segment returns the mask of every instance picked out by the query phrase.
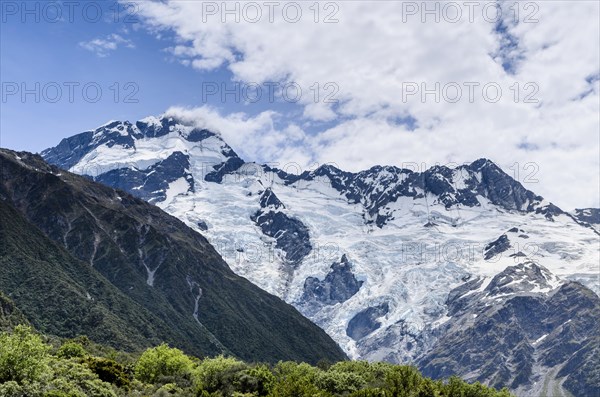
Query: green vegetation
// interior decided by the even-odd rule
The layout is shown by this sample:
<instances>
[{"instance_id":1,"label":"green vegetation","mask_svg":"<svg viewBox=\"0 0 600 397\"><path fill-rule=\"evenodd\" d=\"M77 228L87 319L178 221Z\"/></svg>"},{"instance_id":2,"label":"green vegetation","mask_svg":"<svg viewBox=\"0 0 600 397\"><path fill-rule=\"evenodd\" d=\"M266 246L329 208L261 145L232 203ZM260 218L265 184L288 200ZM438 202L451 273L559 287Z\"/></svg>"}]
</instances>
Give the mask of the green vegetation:
<instances>
[{"instance_id":1,"label":"green vegetation","mask_svg":"<svg viewBox=\"0 0 600 397\"><path fill-rule=\"evenodd\" d=\"M85 337L64 341L50 340L38 334L28 325L17 325L13 330L0 333L0 396L57 397L114 397L121 396L134 397L151 396L246 397L257 396L280 397L327 397L338 396L361 397L477 397L511 397L507 390L497 391L479 384L469 384L457 378L451 378L447 382L435 381L425 378L413 367L378 363L345 361L330 365L322 362L316 367L305 363L281 362L272 366L265 364L248 364L234 358L221 356L201 360L187 355L180 350L164 344L145 350L141 355L119 352L91 342Z\"/></svg>"},{"instance_id":2,"label":"green vegetation","mask_svg":"<svg viewBox=\"0 0 600 397\"><path fill-rule=\"evenodd\" d=\"M23 324L29 324L26 318L20 310L16 306L12 300L10 299L0 291L0 331L12 330L16 325Z\"/></svg>"},{"instance_id":3,"label":"green vegetation","mask_svg":"<svg viewBox=\"0 0 600 397\"><path fill-rule=\"evenodd\" d=\"M0 290L9 297L0 295L1 313L0 324L15 325L28 321L40 332L67 338L79 335L87 335L96 342L127 350L141 350L164 340L175 341L171 327L130 299L90 266L80 262L27 221L15 208L0 199Z\"/></svg>"},{"instance_id":4,"label":"green vegetation","mask_svg":"<svg viewBox=\"0 0 600 397\"><path fill-rule=\"evenodd\" d=\"M139 351L164 342L196 356L234 355L244 360L275 363L282 359L315 363L323 359L338 361L346 358L340 347L320 328L278 297L271 295L234 273L205 238L155 206L87 179L49 166L39 156L0 149L0 290L10 298L34 328L45 334L65 338L86 335L94 342L128 351ZM150 281L146 268L155 269L154 279ZM0 297L0 311L4 307Z\"/></svg>"}]
</instances>

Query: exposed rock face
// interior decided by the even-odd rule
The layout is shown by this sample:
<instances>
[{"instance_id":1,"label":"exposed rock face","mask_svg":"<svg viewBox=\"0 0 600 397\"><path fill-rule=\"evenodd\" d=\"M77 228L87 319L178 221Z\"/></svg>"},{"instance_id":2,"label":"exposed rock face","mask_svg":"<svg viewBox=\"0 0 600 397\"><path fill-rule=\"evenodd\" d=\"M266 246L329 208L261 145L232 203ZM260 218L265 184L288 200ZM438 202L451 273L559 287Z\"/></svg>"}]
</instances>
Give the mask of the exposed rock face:
<instances>
[{"instance_id":1,"label":"exposed rock face","mask_svg":"<svg viewBox=\"0 0 600 397\"><path fill-rule=\"evenodd\" d=\"M266 189L262 194L260 200L261 209L256 212L251 218L262 231L266 235L276 240L276 248L281 249L285 254L285 259L293 266L299 264L312 250L308 228L298 219L290 217L284 212L285 208L283 204L274 194L271 189Z\"/></svg>"},{"instance_id":2,"label":"exposed rock face","mask_svg":"<svg viewBox=\"0 0 600 397\"><path fill-rule=\"evenodd\" d=\"M552 290L559 280L546 269L543 267L530 262L508 267L505 270L494 277L486 288L488 292L488 296L498 296L512 294L531 292L539 292Z\"/></svg>"},{"instance_id":3,"label":"exposed rock face","mask_svg":"<svg viewBox=\"0 0 600 397\"><path fill-rule=\"evenodd\" d=\"M595 231L600 236L600 208L587 208L585 209L576 209L574 214L571 215L574 219L578 221L581 225L585 226Z\"/></svg>"},{"instance_id":4,"label":"exposed rock face","mask_svg":"<svg viewBox=\"0 0 600 397\"><path fill-rule=\"evenodd\" d=\"M550 203L551 204L546 205L536 208L535 212L538 214L541 214L545 216L547 220L553 221L555 217L560 215L565 214L559 207L555 205Z\"/></svg>"},{"instance_id":5,"label":"exposed rock face","mask_svg":"<svg viewBox=\"0 0 600 397\"><path fill-rule=\"evenodd\" d=\"M487 159L480 159L472 163L452 169L444 166L435 166L423 172L416 172L406 169L379 166L357 173L345 172L331 165L327 165L296 175L265 166L261 168L266 172L274 172L287 186L321 179L325 180L351 203L361 204L365 210L364 217L366 222L382 227L395 216L389 205L402 197L423 198L428 194L435 195L435 201L449 208L454 206L475 207L480 206L479 196L504 209L520 211L536 211L549 219L563 213L559 208L551 204L541 207L542 198L529 191ZM88 131L63 140L57 147L42 151L42 156L48 161L65 169L69 169L85 158L87 154L104 145L110 148L114 146L135 150L139 148L138 140L147 138L160 139L175 132L188 142L201 145L205 142L221 138L212 131L187 125L184 121L171 117L144 119L133 124L126 122L111 122L93 131ZM222 183L224 177L239 170L246 163L224 142L219 151L220 160L208 165L204 171L203 179L210 182ZM139 182L145 179L139 169L135 172L120 171L100 179L105 183L113 184L117 173L120 184L134 194L145 199L150 193L141 189ZM174 168L170 175L164 174L165 180L176 180L187 176L184 170ZM94 177L111 170L82 168L79 173L90 174ZM154 202L160 201L161 197L153 197Z\"/></svg>"},{"instance_id":6,"label":"exposed rock face","mask_svg":"<svg viewBox=\"0 0 600 397\"><path fill-rule=\"evenodd\" d=\"M202 220L201 220L197 222L197 224L198 228L202 231L207 231L209 228L206 222Z\"/></svg>"},{"instance_id":7,"label":"exposed rock face","mask_svg":"<svg viewBox=\"0 0 600 397\"><path fill-rule=\"evenodd\" d=\"M152 138L156 138L165 136L169 134L174 129L176 125L180 123L176 118L171 117L167 118L161 118L160 120L156 120L152 118L148 120L141 120L136 122L135 124L138 130L142 133L144 137Z\"/></svg>"},{"instance_id":8,"label":"exposed rock face","mask_svg":"<svg viewBox=\"0 0 600 397\"><path fill-rule=\"evenodd\" d=\"M215 135L214 133L206 129L194 129L187 135L187 140L191 142L200 142L207 139L211 137L214 137Z\"/></svg>"},{"instance_id":9,"label":"exposed rock face","mask_svg":"<svg viewBox=\"0 0 600 397\"><path fill-rule=\"evenodd\" d=\"M280 249L284 251L286 260L292 265L296 265L301 262L303 258L309 254L312 248L310 242L308 229L300 220L290 217L282 212L269 211L267 212L258 211L252 218L261 229L264 234L276 239L276 248Z\"/></svg>"},{"instance_id":10,"label":"exposed rock face","mask_svg":"<svg viewBox=\"0 0 600 397\"><path fill-rule=\"evenodd\" d=\"M270 207L275 210L281 209L285 209L284 205L277 197L273 192L271 188L267 188L263 193L260 198L260 206L263 210Z\"/></svg>"},{"instance_id":11,"label":"exposed rock face","mask_svg":"<svg viewBox=\"0 0 600 397\"><path fill-rule=\"evenodd\" d=\"M214 171L207 173L205 177L205 181L212 182L220 183L223 181L223 177L228 174L234 172L240 168L245 162L233 153L233 157L228 158L225 162L213 166Z\"/></svg>"},{"instance_id":12,"label":"exposed rock face","mask_svg":"<svg viewBox=\"0 0 600 397\"><path fill-rule=\"evenodd\" d=\"M384 167L378 166L355 174L342 171L332 166L323 166L312 172L305 172L300 175L289 175L279 170L278 175L288 184L294 184L300 181L309 181L325 177L331 182L331 186L342 194L352 203L361 203L366 207L365 220L382 228L394 216L387 206L401 197L423 198L427 193L433 194L447 208L458 205L473 207L481 205L477 197L484 197L494 204L508 210L533 211L543 198L526 189L492 162L486 159L480 159L470 164L453 169L443 166L435 166L421 173L395 167Z\"/></svg>"},{"instance_id":13,"label":"exposed rock face","mask_svg":"<svg viewBox=\"0 0 600 397\"><path fill-rule=\"evenodd\" d=\"M511 247L510 242L506 234L504 234L496 240L489 244L485 248L485 252L484 259L488 260L506 251Z\"/></svg>"},{"instance_id":14,"label":"exposed rock face","mask_svg":"<svg viewBox=\"0 0 600 397\"><path fill-rule=\"evenodd\" d=\"M363 281L358 281L352 272L351 265L346 255L343 255L340 262L336 262L331 265L331 270L323 280L313 277L307 278L304 285L304 292L303 299L305 302L316 301L323 304L330 305L341 303L346 301L357 293L362 285Z\"/></svg>"},{"instance_id":15,"label":"exposed rock face","mask_svg":"<svg viewBox=\"0 0 600 397\"><path fill-rule=\"evenodd\" d=\"M383 303L374 307L370 307L356 314L350 321L346 330L347 335L355 340L359 340L374 331L380 328L381 324L377 319L388 313L389 307L387 303Z\"/></svg>"},{"instance_id":16,"label":"exposed rock face","mask_svg":"<svg viewBox=\"0 0 600 397\"><path fill-rule=\"evenodd\" d=\"M580 372L571 371L576 367L583 366L588 368L600 365L599 358L592 355L597 351L597 330L600 325L600 299L592 292L576 282L561 283L543 267L532 263L524 263L509 268L496 276L483 289L482 280L472 280L452 291L448 299L450 321L444 324L442 335L432 349L419 362L425 374L437 378L444 378L456 374L498 387L505 385L523 395L536 395L552 391L542 389L550 384L559 389L563 387L577 395L594 395L600 392L600 379L592 377L584 380Z\"/></svg>"},{"instance_id":17,"label":"exposed rock face","mask_svg":"<svg viewBox=\"0 0 600 397\"><path fill-rule=\"evenodd\" d=\"M587 208L585 209L575 209L575 216L579 221L588 223L589 224L596 225L600 224L600 208Z\"/></svg>"},{"instance_id":18,"label":"exposed rock face","mask_svg":"<svg viewBox=\"0 0 600 397\"><path fill-rule=\"evenodd\" d=\"M137 196L151 203L160 202L166 200L166 193L171 183L180 180L187 185L184 190L188 192L194 192L194 181L193 177L189 171L190 166L189 161L189 157L181 152L174 152L171 156L151 166L144 170L125 168L115 169L99 175L95 179L96 181L128 192L135 191Z\"/></svg>"},{"instance_id":19,"label":"exposed rock face","mask_svg":"<svg viewBox=\"0 0 600 397\"><path fill-rule=\"evenodd\" d=\"M75 165L88 153L95 148L104 145L111 147L118 145L127 148L133 147L135 139L143 136L137 131L131 123L127 122L122 123L117 121L113 121L92 131L88 131L62 140L56 147L43 151L42 156L50 163L59 165L62 169L69 169ZM78 170L81 172L85 170Z\"/></svg>"},{"instance_id":20,"label":"exposed rock face","mask_svg":"<svg viewBox=\"0 0 600 397\"><path fill-rule=\"evenodd\" d=\"M163 117L159 119L151 118L134 123L113 121L95 130L82 133L62 140L58 146L45 150L41 154L49 162L67 170L72 168L94 149L103 146L110 148L117 146L134 152L140 149L140 141L149 138L159 139L175 132L185 141L202 146L203 142L211 138L220 141L219 137L209 130L197 128L173 117ZM188 154L176 151L164 160L155 162L146 168L139 168L130 164L127 158L122 159L122 163L115 167L105 168L101 166L84 166L74 170L78 173L90 175L98 181L114 187L123 189L143 199L154 203L163 201L168 184L183 177L188 184L191 192L194 188L194 181L191 175ZM220 183L224 175L235 171L245 164L230 147L224 144L218 149L222 161L216 164L209 165L204 177L208 181Z\"/></svg>"}]
</instances>

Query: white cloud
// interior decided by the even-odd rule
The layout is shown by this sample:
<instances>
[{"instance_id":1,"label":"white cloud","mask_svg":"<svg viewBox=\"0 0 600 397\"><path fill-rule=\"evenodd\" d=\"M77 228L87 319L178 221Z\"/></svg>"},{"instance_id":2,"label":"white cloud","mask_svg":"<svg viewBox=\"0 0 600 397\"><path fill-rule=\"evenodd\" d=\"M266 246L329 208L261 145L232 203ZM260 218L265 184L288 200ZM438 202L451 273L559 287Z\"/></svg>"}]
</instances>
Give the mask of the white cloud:
<instances>
[{"instance_id":1,"label":"white cloud","mask_svg":"<svg viewBox=\"0 0 600 397\"><path fill-rule=\"evenodd\" d=\"M133 42L117 34L111 34L103 38L98 38L88 41L80 42L79 45L83 48L89 51L94 52L97 56L102 57L107 57L111 51L115 51L120 45L127 48L135 48Z\"/></svg>"},{"instance_id":2,"label":"white cloud","mask_svg":"<svg viewBox=\"0 0 600 397\"><path fill-rule=\"evenodd\" d=\"M208 106L192 108L173 107L167 110L165 114L175 116L180 119L194 122L200 128L205 128L220 133L225 141L229 144L247 161L274 162L284 158L286 162L294 161L304 164L309 160L310 155L296 150L289 151L296 145L302 147L306 144L303 129L291 123L279 130L275 126L280 115L276 112L266 111L254 116L250 116L244 113L234 113L223 115L213 108Z\"/></svg>"},{"instance_id":3,"label":"white cloud","mask_svg":"<svg viewBox=\"0 0 600 397\"><path fill-rule=\"evenodd\" d=\"M466 8L462 7L463 16L458 23L435 22L431 15L424 24L420 15L408 15L402 2L337 2L339 24L314 23L310 3L303 3L303 16L298 23L285 22L279 6L271 24L265 15L258 24L242 21L222 23L221 14L209 15L205 12L208 3L221 7L223 2L140 2L140 10L146 24L153 32L167 30L174 32L177 39L171 50L173 55L200 71L226 67L242 82L295 81L303 87L334 82L339 86L339 106L313 102L310 95L303 96L300 105L304 106L303 118L287 122L299 125L316 121L338 121L337 125L307 137L295 127L276 129L275 122L286 124L283 116L268 112L253 116L237 114L223 115L204 107L194 111L198 117L207 117L219 127L234 148L244 154L247 159L285 161L334 162L346 169L356 170L379 164L466 162L481 157L490 158L506 169L516 163L521 166L520 180L533 169L523 169L527 163L537 163L539 182L525 186L566 208L600 205L599 190L599 81L589 78L599 73L600 30L598 16L600 4L596 2L536 2L538 10L519 5L519 23L515 23L510 4L503 3L504 31L483 17L482 4L475 9L473 22L468 21ZM453 82L462 87L463 97L456 103L429 95L423 101L419 94L403 98L402 91L412 82L431 90L438 82L452 96ZM497 103L488 103L483 97L481 86L491 82L501 87L503 95ZM391 121L408 116L416 120L415 129ZM467 82L477 82L473 104L468 99ZM524 103L525 96L538 90L539 103ZM506 59L514 61L508 74L501 64ZM537 23L522 23L533 12ZM515 103L515 83L519 84L519 100ZM332 10L321 10L321 19ZM410 2L420 8L424 2Z\"/></svg>"}]
</instances>

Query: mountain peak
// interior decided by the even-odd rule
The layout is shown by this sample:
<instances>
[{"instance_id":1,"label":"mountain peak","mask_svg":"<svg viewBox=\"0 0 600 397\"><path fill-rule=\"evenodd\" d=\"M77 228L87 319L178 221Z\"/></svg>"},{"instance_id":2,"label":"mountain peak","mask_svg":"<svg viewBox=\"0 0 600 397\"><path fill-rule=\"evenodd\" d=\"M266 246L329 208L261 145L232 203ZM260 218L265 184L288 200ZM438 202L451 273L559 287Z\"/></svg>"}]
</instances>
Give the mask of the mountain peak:
<instances>
[{"instance_id":1,"label":"mountain peak","mask_svg":"<svg viewBox=\"0 0 600 397\"><path fill-rule=\"evenodd\" d=\"M542 205L543 198L528 190L488 158L480 158L469 164L453 168L443 165L435 166L421 172L390 166L378 165L357 173L344 171L331 163L324 164L312 171L305 171L297 175L266 167L264 172L275 171L286 185L303 185L324 182L354 204L362 204L365 208L365 221L382 227L395 216L390 206L402 197L418 200L425 199L441 204L447 209L459 206L473 208L488 202L503 210L526 212L534 212ZM195 121L166 113L159 116L146 117L133 124L126 122L110 122L92 132L86 132L63 140L57 147L46 150L42 154L46 160L63 168L70 169L76 165L86 168L99 175L120 168L131 168L148 173L153 172L150 167L168 158L176 151L188 156L187 163L181 160L179 168L165 168L179 171L178 175L164 175L169 184L181 178L198 179L221 184L227 175L236 173L245 163L224 140L219 133L203 128ZM140 187L147 176L136 174L136 182L125 185L131 188ZM194 173L191 169L200 167L203 173ZM115 150L114 154L106 155L107 149ZM549 217L561 211L553 210ZM193 191L193 181L189 185Z\"/></svg>"},{"instance_id":2,"label":"mountain peak","mask_svg":"<svg viewBox=\"0 0 600 397\"><path fill-rule=\"evenodd\" d=\"M479 158L470 164L470 167L475 170L479 170L486 167L492 167L499 168L492 160L485 158Z\"/></svg>"},{"instance_id":3,"label":"mountain peak","mask_svg":"<svg viewBox=\"0 0 600 397\"><path fill-rule=\"evenodd\" d=\"M509 266L503 271L495 276L485 290L489 293L486 295L493 298L502 295L520 293L529 293L549 292L557 288L561 284L561 280L550 272L548 269L532 261L527 261L513 266Z\"/></svg>"},{"instance_id":4,"label":"mountain peak","mask_svg":"<svg viewBox=\"0 0 600 397\"><path fill-rule=\"evenodd\" d=\"M237 156L233 151L221 138L220 134L197 126L190 121L167 115L162 115L158 117L152 116L140 120L133 124L128 121L110 121L97 128L64 139L55 147L47 149L41 152L42 157L49 162L65 169L71 169L79 163L84 168L91 165L86 156L101 147L114 148L122 148L129 151L128 155L139 150L148 145L139 143L145 139L159 138L172 135L182 141L194 144L212 138L217 139L213 145L218 152L223 152L223 156L230 157ZM151 149L154 153L148 153L144 162L149 162L151 157L159 154L154 150L164 148L169 151L169 144L173 151L181 150L179 145L174 141L170 143L163 140L155 143ZM98 169L98 155L92 155L96 162L92 165ZM100 168L105 172L114 167L104 170L105 166ZM168 153L163 157L167 157L172 153Z\"/></svg>"}]
</instances>

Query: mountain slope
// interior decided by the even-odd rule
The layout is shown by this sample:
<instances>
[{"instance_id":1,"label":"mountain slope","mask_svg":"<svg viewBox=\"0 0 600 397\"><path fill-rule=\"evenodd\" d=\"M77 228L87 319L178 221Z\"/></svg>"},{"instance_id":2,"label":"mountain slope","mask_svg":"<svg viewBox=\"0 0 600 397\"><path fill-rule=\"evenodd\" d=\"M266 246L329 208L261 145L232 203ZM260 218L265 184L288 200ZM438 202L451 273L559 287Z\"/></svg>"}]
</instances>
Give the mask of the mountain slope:
<instances>
[{"instance_id":1,"label":"mountain slope","mask_svg":"<svg viewBox=\"0 0 600 397\"><path fill-rule=\"evenodd\" d=\"M160 209L121 191L117 191L48 165L39 156L2 150L0 156L2 171L0 195L46 235L78 259L78 266L88 272L97 271L125 295L177 332L178 337L174 344L198 354L211 354L230 352L244 359L272 361L287 359L315 362L321 359L337 360L345 358L338 346L320 329L278 298L266 293L232 272L206 239ZM19 286L3 289L7 294ZM12 261L10 251L3 260ZM28 243L20 240L17 245ZM50 282L47 288L54 288Z\"/></svg>"},{"instance_id":2,"label":"mountain slope","mask_svg":"<svg viewBox=\"0 0 600 397\"><path fill-rule=\"evenodd\" d=\"M8 298L7 296L0 292L0 332L13 330L12 329L16 326L20 324L29 324L26 318L20 310L16 306L13 301Z\"/></svg>"},{"instance_id":3,"label":"mountain slope","mask_svg":"<svg viewBox=\"0 0 600 397\"><path fill-rule=\"evenodd\" d=\"M165 340L171 343L186 339L186 334L174 329L123 294L88 264L75 258L64 249L44 235L40 230L29 222L3 198L0 202L0 289L7 292L31 323L41 331L63 337L86 335L98 343L106 343L118 348L137 350Z\"/></svg>"},{"instance_id":4,"label":"mountain slope","mask_svg":"<svg viewBox=\"0 0 600 397\"><path fill-rule=\"evenodd\" d=\"M534 261L564 282L576 281L598 293L600 289L598 266L600 255L595 210L587 209L571 214L542 198L486 158L455 167L437 166L426 169L403 169L391 166L376 166L361 172L346 172L330 164L301 172L295 164L269 166L243 161L217 131L208 131L201 121L183 120L167 115L160 118L148 118L136 123L115 122L67 139L42 153L49 161L113 186L118 186L161 207L207 237L235 272L290 303L328 332L352 358L398 362L418 362L441 341L442 326L453 317L448 298L451 292L469 280L480 279L487 283L511 266ZM152 183L157 173L167 184ZM577 317L579 309L573 308L570 314ZM498 353L496 345L488 348Z\"/></svg>"},{"instance_id":5,"label":"mountain slope","mask_svg":"<svg viewBox=\"0 0 600 397\"><path fill-rule=\"evenodd\" d=\"M434 348L418 361L421 369L428 375L437 378L460 374L470 380L485 382L493 386L506 385L515 390L534 395L546 395L556 390L561 390L563 385L577 395L591 396L600 394L600 380L597 376L600 363L598 348L600 321L600 298L577 282L562 283L541 266L529 262L506 268L485 285L483 279L473 279L452 291L448 299L451 317L439 330L440 337ZM582 374L572 370L586 367L595 368ZM497 350L489 347L497 345Z\"/></svg>"}]
</instances>

